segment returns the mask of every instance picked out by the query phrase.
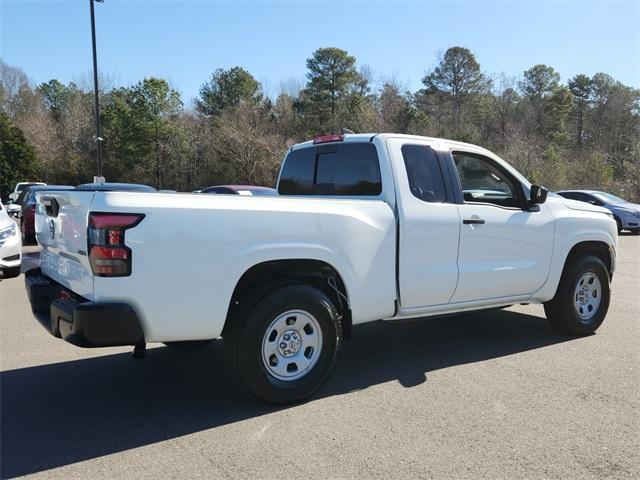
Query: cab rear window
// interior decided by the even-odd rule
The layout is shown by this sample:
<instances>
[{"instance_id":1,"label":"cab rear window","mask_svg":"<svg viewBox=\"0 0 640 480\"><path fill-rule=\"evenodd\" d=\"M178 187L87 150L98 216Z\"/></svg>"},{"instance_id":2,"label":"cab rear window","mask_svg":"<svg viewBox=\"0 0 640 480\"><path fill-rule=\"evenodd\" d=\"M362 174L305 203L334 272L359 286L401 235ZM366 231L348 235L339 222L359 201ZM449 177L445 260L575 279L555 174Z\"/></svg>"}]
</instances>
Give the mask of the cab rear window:
<instances>
[{"instance_id":1,"label":"cab rear window","mask_svg":"<svg viewBox=\"0 0 640 480\"><path fill-rule=\"evenodd\" d=\"M281 195L322 195L345 196L375 196L381 193L382 187L378 155L374 145L369 143L342 143L340 144L320 145L292 151L287 156L281 173L278 190Z\"/></svg>"}]
</instances>

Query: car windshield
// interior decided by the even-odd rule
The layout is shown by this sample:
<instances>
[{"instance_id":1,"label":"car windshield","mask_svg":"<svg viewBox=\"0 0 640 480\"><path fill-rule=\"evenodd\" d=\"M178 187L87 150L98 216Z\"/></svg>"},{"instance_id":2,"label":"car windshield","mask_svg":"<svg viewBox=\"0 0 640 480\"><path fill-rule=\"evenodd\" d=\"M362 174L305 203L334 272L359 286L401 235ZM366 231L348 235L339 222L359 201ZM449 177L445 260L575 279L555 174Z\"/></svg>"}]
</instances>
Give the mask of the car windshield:
<instances>
[{"instance_id":1,"label":"car windshield","mask_svg":"<svg viewBox=\"0 0 640 480\"><path fill-rule=\"evenodd\" d=\"M603 192L595 192L597 193L592 194L600 200L606 203L617 204L621 204L628 203L627 201L611 194L610 194Z\"/></svg>"},{"instance_id":2,"label":"car windshield","mask_svg":"<svg viewBox=\"0 0 640 480\"><path fill-rule=\"evenodd\" d=\"M23 189L18 196L14 203L20 205L22 205L24 201L29 190L30 189Z\"/></svg>"},{"instance_id":3,"label":"car windshield","mask_svg":"<svg viewBox=\"0 0 640 480\"><path fill-rule=\"evenodd\" d=\"M17 187L17 192L21 192L25 189L32 186L41 185L40 183L22 183L24 184L19 184Z\"/></svg>"}]
</instances>

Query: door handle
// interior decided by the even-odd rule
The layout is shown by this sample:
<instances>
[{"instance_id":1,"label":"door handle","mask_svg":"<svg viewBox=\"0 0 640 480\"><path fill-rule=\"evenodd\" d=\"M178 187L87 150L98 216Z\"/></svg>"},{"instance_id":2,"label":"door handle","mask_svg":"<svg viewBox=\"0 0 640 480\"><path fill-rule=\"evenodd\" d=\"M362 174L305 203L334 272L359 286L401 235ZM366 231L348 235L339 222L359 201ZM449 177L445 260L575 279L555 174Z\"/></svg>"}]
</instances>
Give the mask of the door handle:
<instances>
[{"instance_id":1,"label":"door handle","mask_svg":"<svg viewBox=\"0 0 640 480\"><path fill-rule=\"evenodd\" d=\"M463 224L467 225L484 224L485 224L485 220L484 219L476 218L471 218L469 219L463 219Z\"/></svg>"}]
</instances>

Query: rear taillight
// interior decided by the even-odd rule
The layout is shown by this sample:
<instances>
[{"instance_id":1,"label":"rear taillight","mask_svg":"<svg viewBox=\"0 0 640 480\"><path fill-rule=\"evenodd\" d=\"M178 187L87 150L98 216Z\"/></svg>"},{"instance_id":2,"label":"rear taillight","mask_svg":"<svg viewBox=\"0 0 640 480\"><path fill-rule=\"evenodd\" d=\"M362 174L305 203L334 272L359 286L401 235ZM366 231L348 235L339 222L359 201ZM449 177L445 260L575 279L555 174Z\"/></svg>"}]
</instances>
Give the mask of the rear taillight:
<instances>
[{"instance_id":1,"label":"rear taillight","mask_svg":"<svg viewBox=\"0 0 640 480\"><path fill-rule=\"evenodd\" d=\"M131 274L131 249L125 246L125 231L138 225L144 219L144 214L114 213L90 213L88 233L89 259L93 274L97 276L110 277L127 276Z\"/></svg>"}]
</instances>

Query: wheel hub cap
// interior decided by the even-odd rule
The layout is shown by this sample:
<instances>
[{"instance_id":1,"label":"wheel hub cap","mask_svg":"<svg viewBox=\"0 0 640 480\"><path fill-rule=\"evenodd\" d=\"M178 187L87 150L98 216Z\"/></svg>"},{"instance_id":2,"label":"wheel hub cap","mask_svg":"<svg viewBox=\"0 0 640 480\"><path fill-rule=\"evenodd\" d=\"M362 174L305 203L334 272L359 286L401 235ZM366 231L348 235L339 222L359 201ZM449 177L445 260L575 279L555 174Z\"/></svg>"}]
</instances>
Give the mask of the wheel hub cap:
<instances>
[{"instance_id":1,"label":"wheel hub cap","mask_svg":"<svg viewBox=\"0 0 640 480\"><path fill-rule=\"evenodd\" d=\"M574 295L574 307L578 315L583 322L588 322L597 314L599 306L601 302L602 287L597 275L591 272L587 272L580 277L576 285Z\"/></svg>"},{"instance_id":2,"label":"wheel hub cap","mask_svg":"<svg viewBox=\"0 0 640 480\"><path fill-rule=\"evenodd\" d=\"M281 336L278 342L278 349L281 355L285 357L290 357L296 354L299 350L301 343L301 339L299 334L294 330L286 330Z\"/></svg>"},{"instance_id":3,"label":"wheel hub cap","mask_svg":"<svg viewBox=\"0 0 640 480\"><path fill-rule=\"evenodd\" d=\"M278 380L285 381L292 381L303 377L311 371L319 359L322 348L322 332L319 322L311 313L301 310L289 310L277 316L265 331L262 344L262 356L263 364L268 374Z\"/></svg>"}]
</instances>

